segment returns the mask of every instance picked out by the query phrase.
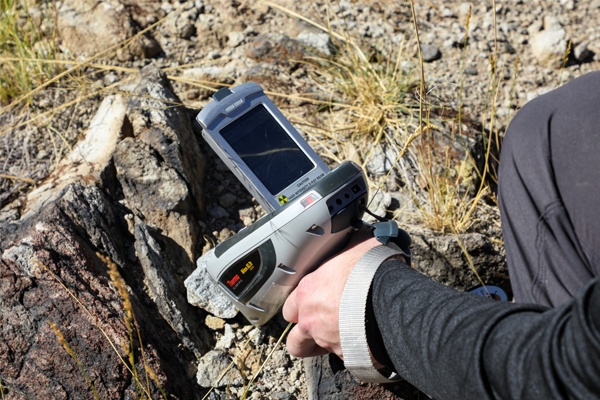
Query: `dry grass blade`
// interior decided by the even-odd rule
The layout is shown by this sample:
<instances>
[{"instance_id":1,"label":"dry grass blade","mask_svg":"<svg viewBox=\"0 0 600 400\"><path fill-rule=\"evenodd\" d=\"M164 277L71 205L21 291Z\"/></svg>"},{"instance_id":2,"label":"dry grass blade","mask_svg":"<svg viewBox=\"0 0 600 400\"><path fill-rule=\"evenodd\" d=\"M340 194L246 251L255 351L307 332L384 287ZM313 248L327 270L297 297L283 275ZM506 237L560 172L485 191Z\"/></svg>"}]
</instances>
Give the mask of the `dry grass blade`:
<instances>
[{"instance_id":1,"label":"dry grass blade","mask_svg":"<svg viewBox=\"0 0 600 400\"><path fill-rule=\"evenodd\" d=\"M405 154L414 140L422 133L418 129L407 139L403 147L400 151L393 165L396 166ZM393 169L393 167L384 175L381 181L378 187L377 186L377 191L380 191ZM375 197L376 193L372 196L369 206L371 202Z\"/></svg>"},{"instance_id":2,"label":"dry grass blade","mask_svg":"<svg viewBox=\"0 0 600 400\"><path fill-rule=\"evenodd\" d=\"M124 80L113 84L105 88L95 90L77 99L61 105L43 113L39 114L34 117L30 119L0 131L0 136L4 135L14 129L16 129L44 118L50 116L59 111L77 104L86 99L97 95L103 92L103 91L107 91L120 85L121 85L134 78L134 76L130 76Z\"/></svg>"},{"instance_id":3,"label":"dry grass blade","mask_svg":"<svg viewBox=\"0 0 600 400\"><path fill-rule=\"evenodd\" d=\"M149 377L150 375L157 384L163 396L166 400L166 396L160 384L156 375L147 362L143 348L143 343L140 330L134 313L125 282L118 270L117 265L108 257L104 256L99 253L95 253L106 265L108 269L108 273L111 280L122 299L127 315L124 319L129 331L131 345L133 348L133 329L130 323L130 319L134 321L135 329L137 333L139 344L141 350L142 360L146 376L146 392L150 394L150 381ZM133 350L132 348L128 354L130 358L130 362L135 373L136 382L141 385L138 377L133 355Z\"/></svg>"},{"instance_id":4,"label":"dry grass blade","mask_svg":"<svg viewBox=\"0 0 600 400\"><path fill-rule=\"evenodd\" d=\"M164 400L167 400L167 397L162 387L156 374L152 368L146 363L144 363L144 367L147 374L149 374L152 379L154 380L160 391L162 395ZM137 326L137 321L136 324Z\"/></svg>"},{"instance_id":5,"label":"dry grass blade","mask_svg":"<svg viewBox=\"0 0 600 400\"><path fill-rule=\"evenodd\" d=\"M6 400L5 391L6 389L6 394L11 394L8 392L12 392L17 393L21 396L28 400L35 400L33 399L23 392L9 386L7 386L3 384L1 378L0 380L0 392L1 398L2 400Z\"/></svg>"},{"instance_id":6,"label":"dry grass blade","mask_svg":"<svg viewBox=\"0 0 600 400\"><path fill-rule=\"evenodd\" d=\"M140 37L173 16L177 14L184 9L188 5L184 4L163 18L152 24L135 35L134 36L103 51L82 62L77 63L72 67L54 77L43 84L37 87L1 109L0 113L3 113L11 109L28 98L64 77L89 65L93 61L109 54L110 54L116 50L127 47Z\"/></svg>"},{"instance_id":7,"label":"dry grass blade","mask_svg":"<svg viewBox=\"0 0 600 400\"><path fill-rule=\"evenodd\" d=\"M349 43L355 50L357 54L362 60L364 62L368 62L367 58L363 52L360 49L356 43L349 39L349 37L341 35L332 31L329 28L319 24L287 8L269 1L263 1L267 5L276 8L296 18L300 19L317 28L323 31L331 34L337 40Z\"/></svg>"},{"instance_id":8,"label":"dry grass blade","mask_svg":"<svg viewBox=\"0 0 600 400\"><path fill-rule=\"evenodd\" d=\"M54 331L60 343L76 362L83 374L84 374L85 378L92 390L96 399L99 400L98 394L97 393L85 370L74 352L70 347L64 337L62 333L56 324L48 320L45 322L47 322Z\"/></svg>"},{"instance_id":9,"label":"dry grass blade","mask_svg":"<svg viewBox=\"0 0 600 400\"><path fill-rule=\"evenodd\" d=\"M423 120L423 106L425 103L425 98L426 94L425 89L425 79L424 70L423 57L421 49L420 37L418 27L416 13L414 7L414 1L410 0L411 7L411 11L417 40L417 44L419 59L421 79L420 84L419 112L419 128L421 132L423 130L422 126Z\"/></svg>"},{"instance_id":10,"label":"dry grass blade","mask_svg":"<svg viewBox=\"0 0 600 400\"><path fill-rule=\"evenodd\" d=\"M168 75L167 78L173 81L181 82L186 84L215 92L219 90L222 87L230 87L234 84L217 83L213 81L205 80L195 80L174 76ZM342 107L342 108L351 107L347 104L341 103L333 103L328 101L324 101L308 97L303 97L302 95L292 94L293 95L277 92L273 92L265 90L264 93L271 97L278 97L285 98L297 101L303 101L315 104L319 104L331 106ZM163 71L167 71L169 69L163 69Z\"/></svg>"},{"instance_id":11,"label":"dry grass blade","mask_svg":"<svg viewBox=\"0 0 600 400\"><path fill-rule=\"evenodd\" d=\"M36 185L36 183L33 179L27 178L23 178L15 176L10 175L0 174L0 178L10 179L23 181L29 183L33 185Z\"/></svg>"},{"instance_id":12,"label":"dry grass blade","mask_svg":"<svg viewBox=\"0 0 600 400\"><path fill-rule=\"evenodd\" d=\"M176 107L183 106L183 103L171 101L164 99L160 99L144 94L141 95L136 93L131 92L127 92L120 90L115 90L107 88L103 91L113 94L117 94L125 96L131 98L141 98L145 99L154 100L167 104L163 107L155 107L145 106L145 109L150 110L163 110Z\"/></svg>"},{"instance_id":13,"label":"dry grass blade","mask_svg":"<svg viewBox=\"0 0 600 400\"><path fill-rule=\"evenodd\" d=\"M563 74L568 60L568 58L571 52L572 41L570 40L569 40L567 48L563 56L563 61L560 74L559 77L559 81L557 87L561 86Z\"/></svg>"},{"instance_id":14,"label":"dry grass blade","mask_svg":"<svg viewBox=\"0 0 600 400\"><path fill-rule=\"evenodd\" d=\"M456 239L458 244L462 251L465 255L467 259L467 261L472 271L473 271L481 285L482 285L490 298L492 298L486 286L475 267L471 257L466 248L466 247L458 235L455 232L454 236Z\"/></svg>"},{"instance_id":15,"label":"dry grass blade","mask_svg":"<svg viewBox=\"0 0 600 400\"><path fill-rule=\"evenodd\" d=\"M463 100L462 96L463 94L464 72L464 68L466 57L466 52L468 40L469 26L471 15L472 6L469 4L468 12L467 14L465 26L465 36L463 42L463 50L461 60L460 80L459 93L459 101L458 110L459 114L458 119L458 123L459 135L463 134L462 133L462 122Z\"/></svg>"},{"instance_id":16,"label":"dry grass blade","mask_svg":"<svg viewBox=\"0 0 600 400\"><path fill-rule=\"evenodd\" d=\"M44 63L49 64L68 65L72 65L74 61L60 60L49 59L41 58L32 58L10 57L0 57L0 62L15 61L25 61L33 63ZM131 73L135 73L140 70L133 68L129 68L117 66L107 65L93 63L89 63L85 66L98 70L104 70L119 71Z\"/></svg>"},{"instance_id":17,"label":"dry grass blade","mask_svg":"<svg viewBox=\"0 0 600 400\"><path fill-rule=\"evenodd\" d=\"M68 148L71 153L73 150L73 148L67 139L57 130L53 127L49 125L46 125L47 129L59 136L60 138L63 142Z\"/></svg>"}]
</instances>

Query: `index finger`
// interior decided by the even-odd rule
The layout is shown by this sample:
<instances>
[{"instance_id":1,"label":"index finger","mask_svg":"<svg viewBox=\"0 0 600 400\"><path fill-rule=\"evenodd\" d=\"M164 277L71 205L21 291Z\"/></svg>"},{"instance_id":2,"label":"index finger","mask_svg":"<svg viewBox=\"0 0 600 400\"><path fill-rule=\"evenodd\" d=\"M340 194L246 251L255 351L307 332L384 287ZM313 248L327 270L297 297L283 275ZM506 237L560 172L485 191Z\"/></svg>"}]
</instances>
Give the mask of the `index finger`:
<instances>
[{"instance_id":1,"label":"index finger","mask_svg":"<svg viewBox=\"0 0 600 400\"><path fill-rule=\"evenodd\" d=\"M285 320L289 322L298 323L298 312L297 295L297 291L295 288L290 294L284 304L282 309L282 313Z\"/></svg>"}]
</instances>

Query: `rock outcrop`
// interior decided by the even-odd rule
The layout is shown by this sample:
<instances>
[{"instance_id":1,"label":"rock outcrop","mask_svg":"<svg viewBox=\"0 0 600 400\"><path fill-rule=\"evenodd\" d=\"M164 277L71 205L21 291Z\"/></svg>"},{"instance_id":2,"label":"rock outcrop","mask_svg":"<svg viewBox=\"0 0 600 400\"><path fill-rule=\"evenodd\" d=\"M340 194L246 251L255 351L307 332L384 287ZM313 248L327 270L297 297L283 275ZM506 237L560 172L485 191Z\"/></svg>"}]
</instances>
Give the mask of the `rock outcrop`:
<instances>
[{"instance_id":1,"label":"rock outcrop","mask_svg":"<svg viewBox=\"0 0 600 400\"><path fill-rule=\"evenodd\" d=\"M0 226L0 321L3 328L0 334L0 373L4 387L30 398L94 398L94 389L100 398L134 398L143 389L153 398L162 397L160 390L178 398L198 398L201 389L195 383L195 363L209 348L209 336L203 322L206 314L187 303L183 281L193 270L199 230L197 222L203 214L203 180L205 163L186 111L181 107L168 82L158 68L150 65L140 73L133 87L138 96L128 103L121 95L105 98L84 139L46 181L28 196L27 203ZM119 286L98 254L108 256L124 280L125 286ZM49 323L55 324L74 356L68 352ZM77 363L89 377L89 385Z\"/></svg>"}]
</instances>

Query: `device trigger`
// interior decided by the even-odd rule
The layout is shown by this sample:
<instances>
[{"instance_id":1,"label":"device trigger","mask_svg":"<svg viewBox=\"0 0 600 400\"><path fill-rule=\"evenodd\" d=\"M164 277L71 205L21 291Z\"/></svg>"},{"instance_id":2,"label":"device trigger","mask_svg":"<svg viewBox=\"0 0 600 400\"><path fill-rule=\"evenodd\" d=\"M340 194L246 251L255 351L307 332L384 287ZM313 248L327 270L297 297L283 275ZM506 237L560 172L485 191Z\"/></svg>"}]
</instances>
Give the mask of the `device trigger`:
<instances>
[{"instance_id":1,"label":"device trigger","mask_svg":"<svg viewBox=\"0 0 600 400\"><path fill-rule=\"evenodd\" d=\"M410 235L404 230L399 228L396 222L391 220L384 222L380 222L370 226L374 229L373 234L378 241L384 245L387 245L389 241L397 245L402 251L407 264L410 265L411 261L411 250L410 252L411 240Z\"/></svg>"}]
</instances>

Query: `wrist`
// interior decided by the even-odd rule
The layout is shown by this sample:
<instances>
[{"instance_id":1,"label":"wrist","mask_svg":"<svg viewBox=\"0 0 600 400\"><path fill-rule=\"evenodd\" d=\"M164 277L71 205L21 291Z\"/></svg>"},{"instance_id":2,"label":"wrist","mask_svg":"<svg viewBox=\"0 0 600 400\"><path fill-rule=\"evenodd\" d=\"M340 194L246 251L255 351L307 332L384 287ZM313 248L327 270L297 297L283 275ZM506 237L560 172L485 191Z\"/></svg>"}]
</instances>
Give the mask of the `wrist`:
<instances>
[{"instance_id":1,"label":"wrist","mask_svg":"<svg viewBox=\"0 0 600 400\"><path fill-rule=\"evenodd\" d=\"M349 275L343 292L339 310L339 329L342 352L346 368L356 376L364 381L381 383L390 382L394 377L385 377L379 373L373 364L369 347L367 341L365 322L368 296L372 280L378 267L385 261L394 258L399 258L403 256L403 252L395 245L387 246L380 245L369 249L358 261Z\"/></svg>"}]
</instances>

